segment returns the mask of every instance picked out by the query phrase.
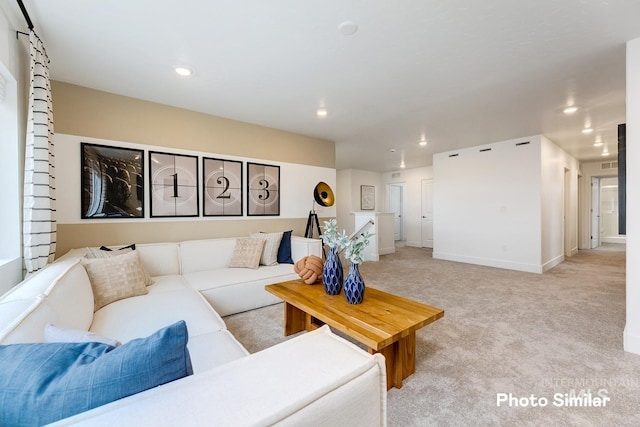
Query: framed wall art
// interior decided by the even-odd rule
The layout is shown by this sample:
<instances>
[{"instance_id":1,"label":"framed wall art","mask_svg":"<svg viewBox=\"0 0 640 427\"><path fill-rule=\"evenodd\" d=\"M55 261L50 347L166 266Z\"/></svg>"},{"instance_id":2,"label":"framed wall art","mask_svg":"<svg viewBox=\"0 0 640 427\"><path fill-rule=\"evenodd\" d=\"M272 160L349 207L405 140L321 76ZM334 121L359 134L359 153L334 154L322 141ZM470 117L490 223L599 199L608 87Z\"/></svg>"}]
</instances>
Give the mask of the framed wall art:
<instances>
[{"instance_id":1,"label":"framed wall art","mask_svg":"<svg viewBox=\"0 0 640 427\"><path fill-rule=\"evenodd\" d=\"M361 185L361 210L375 210L375 186L365 185Z\"/></svg>"},{"instance_id":2,"label":"framed wall art","mask_svg":"<svg viewBox=\"0 0 640 427\"><path fill-rule=\"evenodd\" d=\"M144 150L117 147L86 143L81 143L81 159L82 163L81 182L81 219L95 218L144 218Z\"/></svg>"},{"instance_id":3,"label":"framed wall art","mask_svg":"<svg viewBox=\"0 0 640 427\"><path fill-rule=\"evenodd\" d=\"M247 216L276 216L280 215L280 167L277 166L253 163L247 162Z\"/></svg>"},{"instance_id":4,"label":"framed wall art","mask_svg":"<svg viewBox=\"0 0 640 427\"><path fill-rule=\"evenodd\" d=\"M150 217L190 217L199 215L198 166L198 156L182 155L149 151L150 183Z\"/></svg>"},{"instance_id":5,"label":"framed wall art","mask_svg":"<svg viewBox=\"0 0 640 427\"><path fill-rule=\"evenodd\" d=\"M203 216L243 216L242 190L243 186L242 169L242 162L220 159L203 157Z\"/></svg>"}]
</instances>

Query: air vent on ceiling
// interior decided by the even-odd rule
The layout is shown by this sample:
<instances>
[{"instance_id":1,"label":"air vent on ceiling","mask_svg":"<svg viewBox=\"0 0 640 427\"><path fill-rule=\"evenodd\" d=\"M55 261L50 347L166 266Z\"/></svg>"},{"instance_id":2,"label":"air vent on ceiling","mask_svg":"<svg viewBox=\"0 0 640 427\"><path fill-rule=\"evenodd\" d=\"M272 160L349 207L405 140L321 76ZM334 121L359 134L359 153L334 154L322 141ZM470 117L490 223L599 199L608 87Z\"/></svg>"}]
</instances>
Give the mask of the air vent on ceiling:
<instances>
[{"instance_id":1,"label":"air vent on ceiling","mask_svg":"<svg viewBox=\"0 0 640 427\"><path fill-rule=\"evenodd\" d=\"M490 148L483 148L485 149L480 149L479 152L487 152L493 150Z\"/></svg>"},{"instance_id":2,"label":"air vent on ceiling","mask_svg":"<svg viewBox=\"0 0 640 427\"><path fill-rule=\"evenodd\" d=\"M617 161L613 161L611 162L602 162L601 165L601 170L604 170L614 168L618 168L618 163Z\"/></svg>"},{"instance_id":3,"label":"air vent on ceiling","mask_svg":"<svg viewBox=\"0 0 640 427\"><path fill-rule=\"evenodd\" d=\"M400 178L401 177L401 173L399 172L396 172L392 173L391 177L394 179Z\"/></svg>"},{"instance_id":4,"label":"air vent on ceiling","mask_svg":"<svg viewBox=\"0 0 640 427\"><path fill-rule=\"evenodd\" d=\"M515 144L515 146L521 146L530 144L530 141L525 141L527 142L520 142Z\"/></svg>"},{"instance_id":5,"label":"air vent on ceiling","mask_svg":"<svg viewBox=\"0 0 640 427\"><path fill-rule=\"evenodd\" d=\"M460 155L457 153L453 154L451 154L447 157L456 157Z\"/></svg>"}]
</instances>

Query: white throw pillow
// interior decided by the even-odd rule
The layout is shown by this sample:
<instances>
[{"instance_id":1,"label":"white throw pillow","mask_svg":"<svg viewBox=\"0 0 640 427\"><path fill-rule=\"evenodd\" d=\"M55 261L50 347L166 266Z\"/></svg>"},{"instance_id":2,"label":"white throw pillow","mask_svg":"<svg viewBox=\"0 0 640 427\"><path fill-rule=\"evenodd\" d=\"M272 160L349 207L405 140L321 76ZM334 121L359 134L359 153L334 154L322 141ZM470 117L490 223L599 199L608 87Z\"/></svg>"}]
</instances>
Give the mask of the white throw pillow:
<instances>
[{"instance_id":1,"label":"white throw pillow","mask_svg":"<svg viewBox=\"0 0 640 427\"><path fill-rule=\"evenodd\" d=\"M111 339L91 332L78 329L64 328L56 326L50 323L45 326L44 333L44 339L46 343L62 342L75 343L90 342L97 342L107 344L116 347L122 344L117 340Z\"/></svg>"},{"instance_id":2,"label":"white throw pillow","mask_svg":"<svg viewBox=\"0 0 640 427\"><path fill-rule=\"evenodd\" d=\"M229 267L232 268L247 268L258 269L265 241L261 239L241 238L236 239L236 243Z\"/></svg>"},{"instance_id":3,"label":"white throw pillow","mask_svg":"<svg viewBox=\"0 0 640 427\"><path fill-rule=\"evenodd\" d=\"M260 261L260 265L270 266L277 264L279 247L283 236L283 232L278 232L274 233L252 233L249 238L256 239L261 239L265 241Z\"/></svg>"},{"instance_id":4,"label":"white throw pillow","mask_svg":"<svg viewBox=\"0 0 640 427\"><path fill-rule=\"evenodd\" d=\"M94 296L94 312L107 305L118 300L148 293L145 283L145 274L139 262L137 252L133 251L116 257L89 259L83 258L81 262L88 274L91 284Z\"/></svg>"}]
</instances>

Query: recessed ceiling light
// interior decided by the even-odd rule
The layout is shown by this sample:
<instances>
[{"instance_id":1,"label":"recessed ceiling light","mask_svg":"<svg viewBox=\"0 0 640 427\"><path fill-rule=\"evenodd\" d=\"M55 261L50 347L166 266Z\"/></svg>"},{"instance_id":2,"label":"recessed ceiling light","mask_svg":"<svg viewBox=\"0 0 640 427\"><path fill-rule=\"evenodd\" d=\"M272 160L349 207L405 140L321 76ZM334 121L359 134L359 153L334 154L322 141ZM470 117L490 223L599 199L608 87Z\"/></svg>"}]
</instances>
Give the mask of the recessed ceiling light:
<instances>
[{"instance_id":1,"label":"recessed ceiling light","mask_svg":"<svg viewBox=\"0 0 640 427\"><path fill-rule=\"evenodd\" d=\"M395 153L396 151L396 149L395 148L391 148L389 151L392 153Z\"/></svg>"},{"instance_id":2,"label":"recessed ceiling light","mask_svg":"<svg viewBox=\"0 0 640 427\"><path fill-rule=\"evenodd\" d=\"M176 66L175 71L178 75L186 77L191 75L192 73L193 72L189 69L184 67L177 67Z\"/></svg>"},{"instance_id":3,"label":"recessed ceiling light","mask_svg":"<svg viewBox=\"0 0 640 427\"><path fill-rule=\"evenodd\" d=\"M595 147L599 147L604 145L603 144L602 142L596 142L598 141L594 142L593 146Z\"/></svg>"},{"instance_id":4,"label":"recessed ceiling light","mask_svg":"<svg viewBox=\"0 0 640 427\"><path fill-rule=\"evenodd\" d=\"M563 110L563 113L568 114L572 114L576 112L578 108L574 106L569 106Z\"/></svg>"},{"instance_id":5,"label":"recessed ceiling light","mask_svg":"<svg viewBox=\"0 0 640 427\"><path fill-rule=\"evenodd\" d=\"M405 168L406 167L404 161L402 161L400 165L400 168Z\"/></svg>"},{"instance_id":6,"label":"recessed ceiling light","mask_svg":"<svg viewBox=\"0 0 640 427\"><path fill-rule=\"evenodd\" d=\"M593 132L593 128L585 128L580 131L584 134L588 134L592 132Z\"/></svg>"},{"instance_id":7,"label":"recessed ceiling light","mask_svg":"<svg viewBox=\"0 0 640 427\"><path fill-rule=\"evenodd\" d=\"M356 33L358 29L358 25L355 23L351 21L344 21L339 25L339 29L340 33L346 36L355 34Z\"/></svg>"},{"instance_id":8,"label":"recessed ceiling light","mask_svg":"<svg viewBox=\"0 0 640 427\"><path fill-rule=\"evenodd\" d=\"M604 157L608 156L611 154L607 151L603 151L601 155Z\"/></svg>"},{"instance_id":9,"label":"recessed ceiling light","mask_svg":"<svg viewBox=\"0 0 640 427\"><path fill-rule=\"evenodd\" d=\"M428 144L426 140L423 140L419 142L419 145L424 147L425 146Z\"/></svg>"},{"instance_id":10,"label":"recessed ceiling light","mask_svg":"<svg viewBox=\"0 0 640 427\"><path fill-rule=\"evenodd\" d=\"M328 113L326 109L324 108L319 108L316 112L317 116L322 118L327 116Z\"/></svg>"}]
</instances>

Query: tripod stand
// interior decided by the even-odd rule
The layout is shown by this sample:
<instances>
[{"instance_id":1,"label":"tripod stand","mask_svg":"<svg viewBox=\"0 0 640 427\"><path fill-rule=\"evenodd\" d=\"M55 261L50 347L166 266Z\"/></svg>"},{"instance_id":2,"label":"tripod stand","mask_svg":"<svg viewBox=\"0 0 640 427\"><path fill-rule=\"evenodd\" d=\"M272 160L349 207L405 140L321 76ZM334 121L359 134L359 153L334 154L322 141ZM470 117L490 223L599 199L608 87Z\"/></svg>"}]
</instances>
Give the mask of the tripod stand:
<instances>
[{"instance_id":1,"label":"tripod stand","mask_svg":"<svg viewBox=\"0 0 640 427\"><path fill-rule=\"evenodd\" d=\"M313 238L314 232L314 225L315 225L319 239L321 237L322 233L319 222L317 214L315 210L311 210L308 217L305 234L305 238ZM323 253L324 258L326 258L325 248L323 243L322 247Z\"/></svg>"},{"instance_id":2,"label":"tripod stand","mask_svg":"<svg viewBox=\"0 0 640 427\"><path fill-rule=\"evenodd\" d=\"M315 210L311 210L309 214L306 226L305 238L313 238L314 230L314 225L315 225L317 232L319 238L321 235L321 231L317 214Z\"/></svg>"}]
</instances>

